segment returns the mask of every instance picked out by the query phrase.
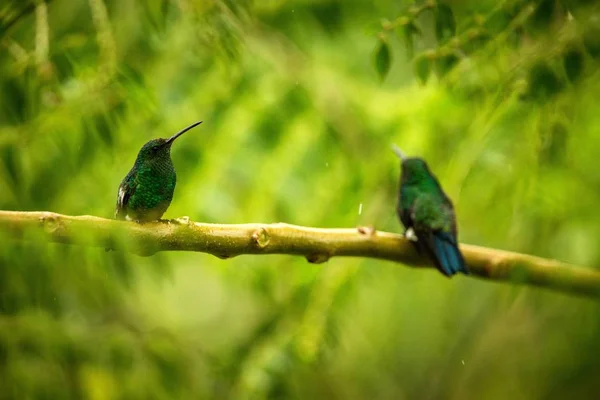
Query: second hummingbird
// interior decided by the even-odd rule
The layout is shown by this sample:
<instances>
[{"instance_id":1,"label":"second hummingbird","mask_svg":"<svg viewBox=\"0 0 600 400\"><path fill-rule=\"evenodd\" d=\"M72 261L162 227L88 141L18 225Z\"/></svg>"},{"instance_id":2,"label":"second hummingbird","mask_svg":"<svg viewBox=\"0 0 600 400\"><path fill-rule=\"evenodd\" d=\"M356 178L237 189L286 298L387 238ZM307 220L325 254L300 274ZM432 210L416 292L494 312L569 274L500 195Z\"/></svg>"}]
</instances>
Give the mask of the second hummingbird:
<instances>
[{"instance_id":1,"label":"second hummingbird","mask_svg":"<svg viewBox=\"0 0 600 400\"><path fill-rule=\"evenodd\" d=\"M400 149L394 145L393 150L400 159L402 168L397 213L406 230L405 237L413 242L417 250L427 254L441 273L449 277L459 272L469 274L463 256L458 247L456 219L452 203L442 189L437 179L431 172L423 159L406 157Z\"/></svg>"},{"instance_id":2,"label":"second hummingbird","mask_svg":"<svg viewBox=\"0 0 600 400\"><path fill-rule=\"evenodd\" d=\"M159 220L168 208L172 200L176 183L176 173L171 158L170 152L173 142L184 133L202 123L202 121L198 121L180 131L166 140L161 138L151 140L144 145L139 152L133 167L122 181L119 187L115 215L115 219L132 220L140 223Z\"/></svg>"}]
</instances>

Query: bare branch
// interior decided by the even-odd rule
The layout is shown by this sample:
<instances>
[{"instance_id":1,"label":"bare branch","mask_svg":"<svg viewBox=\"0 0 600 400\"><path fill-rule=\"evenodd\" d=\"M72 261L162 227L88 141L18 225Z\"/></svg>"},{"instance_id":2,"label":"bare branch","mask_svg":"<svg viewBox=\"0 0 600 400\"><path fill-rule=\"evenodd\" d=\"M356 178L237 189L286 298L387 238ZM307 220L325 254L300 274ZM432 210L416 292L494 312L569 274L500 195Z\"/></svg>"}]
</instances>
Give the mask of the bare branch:
<instances>
[{"instance_id":1,"label":"bare branch","mask_svg":"<svg viewBox=\"0 0 600 400\"><path fill-rule=\"evenodd\" d=\"M283 223L267 224L240 224L234 225L198 223L182 219L143 224L119 221L90 216L69 216L48 212L22 212L0 211L0 232L8 233L13 239L28 240L41 236L46 240L60 243L102 247L108 246L146 256L162 251L192 251L209 253L224 259L243 254L284 254L304 256L310 263L322 263L335 256L365 257L399 262L412 267L430 267L431 263L417 255L412 246L402 235L377 231L367 228L341 229L328 229L297 226ZM460 246L473 277L496 281L505 281L547 288L569 293L600 298L600 272L556 261L528 255L469 245Z\"/></svg>"}]
</instances>

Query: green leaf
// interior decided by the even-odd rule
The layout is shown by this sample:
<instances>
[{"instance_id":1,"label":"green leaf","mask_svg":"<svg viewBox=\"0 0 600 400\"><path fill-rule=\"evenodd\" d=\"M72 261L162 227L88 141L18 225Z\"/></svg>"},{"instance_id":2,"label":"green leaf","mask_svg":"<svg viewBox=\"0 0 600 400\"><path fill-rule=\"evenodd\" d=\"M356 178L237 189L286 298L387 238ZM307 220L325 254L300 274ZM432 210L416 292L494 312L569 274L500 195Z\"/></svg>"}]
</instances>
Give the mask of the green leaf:
<instances>
[{"instance_id":1,"label":"green leaf","mask_svg":"<svg viewBox=\"0 0 600 400\"><path fill-rule=\"evenodd\" d=\"M413 61L413 65L415 73L417 77L421 84L425 85L429 77L431 70L431 64L432 62L430 58L425 55L421 54Z\"/></svg>"},{"instance_id":2,"label":"green leaf","mask_svg":"<svg viewBox=\"0 0 600 400\"><path fill-rule=\"evenodd\" d=\"M564 84L556 73L546 62L539 62L532 67L529 72L528 82L529 84L529 94L538 100L543 101L548 99L562 90Z\"/></svg>"},{"instance_id":3,"label":"green leaf","mask_svg":"<svg viewBox=\"0 0 600 400\"><path fill-rule=\"evenodd\" d=\"M408 57L412 57L414 53L414 35L422 35L422 32L418 25L414 21L410 21L402 26L402 37L403 35Z\"/></svg>"},{"instance_id":4,"label":"green leaf","mask_svg":"<svg viewBox=\"0 0 600 400\"><path fill-rule=\"evenodd\" d=\"M381 39L378 47L375 53L375 65L376 71L381 81L383 81L387 75L389 71L391 64L391 51L389 46L387 42L383 39Z\"/></svg>"},{"instance_id":5,"label":"green leaf","mask_svg":"<svg viewBox=\"0 0 600 400\"><path fill-rule=\"evenodd\" d=\"M442 4L438 4L436 9L435 20L435 24L436 38L440 44L445 42L449 39L455 36L456 32L456 23L453 12L449 6Z\"/></svg>"},{"instance_id":6,"label":"green leaf","mask_svg":"<svg viewBox=\"0 0 600 400\"><path fill-rule=\"evenodd\" d=\"M583 71L584 65L584 57L581 51L576 49L572 49L565 54L563 58L563 63L567 77L571 82L575 82L581 75Z\"/></svg>"},{"instance_id":7,"label":"green leaf","mask_svg":"<svg viewBox=\"0 0 600 400\"><path fill-rule=\"evenodd\" d=\"M436 63L436 67L437 73L439 78L443 78L460 60L457 55L452 54L448 54L450 55L445 55L438 58Z\"/></svg>"},{"instance_id":8,"label":"green leaf","mask_svg":"<svg viewBox=\"0 0 600 400\"><path fill-rule=\"evenodd\" d=\"M586 26L583 35L584 44L587 50L592 57L596 58L600 57L600 26L597 24L590 24Z\"/></svg>"},{"instance_id":9,"label":"green leaf","mask_svg":"<svg viewBox=\"0 0 600 400\"><path fill-rule=\"evenodd\" d=\"M533 26L541 30L547 28L551 24L555 6L555 0L542 0L537 7L531 19Z\"/></svg>"}]
</instances>

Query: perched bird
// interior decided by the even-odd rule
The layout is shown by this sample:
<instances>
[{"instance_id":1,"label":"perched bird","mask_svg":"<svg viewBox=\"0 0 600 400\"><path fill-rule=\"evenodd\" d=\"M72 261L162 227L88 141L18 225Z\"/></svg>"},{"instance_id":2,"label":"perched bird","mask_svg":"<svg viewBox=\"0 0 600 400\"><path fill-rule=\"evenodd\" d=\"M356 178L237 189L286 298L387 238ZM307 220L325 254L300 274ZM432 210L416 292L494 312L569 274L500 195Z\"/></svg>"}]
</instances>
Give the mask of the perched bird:
<instances>
[{"instance_id":1,"label":"perched bird","mask_svg":"<svg viewBox=\"0 0 600 400\"><path fill-rule=\"evenodd\" d=\"M140 223L159 220L168 208L172 200L176 182L176 173L171 159L170 152L173 142L184 133L202 123L198 121L167 139L160 138L151 140L144 145L139 152L133 167L122 181L119 187L115 215L116 219L125 220L132 220Z\"/></svg>"},{"instance_id":2,"label":"perched bird","mask_svg":"<svg viewBox=\"0 0 600 400\"><path fill-rule=\"evenodd\" d=\"M397 207L397 214L406 229L405 236L412 241L419 252L425 252L440 272L449 277L459 272L469 274L463 257L458 247L457 231L455 215L452 203L443 191L437 179L431 172L423 159L408 157L394 144L392 149L401 160L401 170L399 197Z\"/></svg>"}]
</instances>

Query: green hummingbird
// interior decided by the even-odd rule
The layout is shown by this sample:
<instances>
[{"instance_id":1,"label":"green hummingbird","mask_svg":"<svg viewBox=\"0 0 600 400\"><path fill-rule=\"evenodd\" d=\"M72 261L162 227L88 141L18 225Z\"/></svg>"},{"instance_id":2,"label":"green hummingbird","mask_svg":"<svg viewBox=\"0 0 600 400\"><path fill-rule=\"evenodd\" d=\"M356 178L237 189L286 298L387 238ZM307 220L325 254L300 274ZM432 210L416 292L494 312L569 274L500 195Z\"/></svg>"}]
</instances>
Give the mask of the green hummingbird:
<instances>
[{"instance_id":1,"label":"green hummingbird","mask_svg":"<svg viewBox=\"0 0 600 400\"><path fill-rule=\"evenodd\" d=\"M202 123L202 121L198 121L180 131L166 140L161 138L151 140L144 145L139 152L132 168L122 181L118 190L115 218L122 220L132 220L139 223L159 220L168 208L172 200L176 183L176 173L171 158L170 152L173 142L184 133Z\"/></svg>"},{"instance_id":2,"label":"green hummingbird","mask_svg":"<svg viewBox=\"0 0 600 400\"><path fill-rule=\"evenodd\" d=\"M459 272L470 274L458 246L457 229L454 209L451 201L443 191L437 179L430 170L426 162L420 158L406 157L402 151L394 144L392 149L401 160L401 172L397 214L405 228L405 237L413 242L418 252L427 254L439 271L449 277Z\"/></svg>"}]
</instances>

